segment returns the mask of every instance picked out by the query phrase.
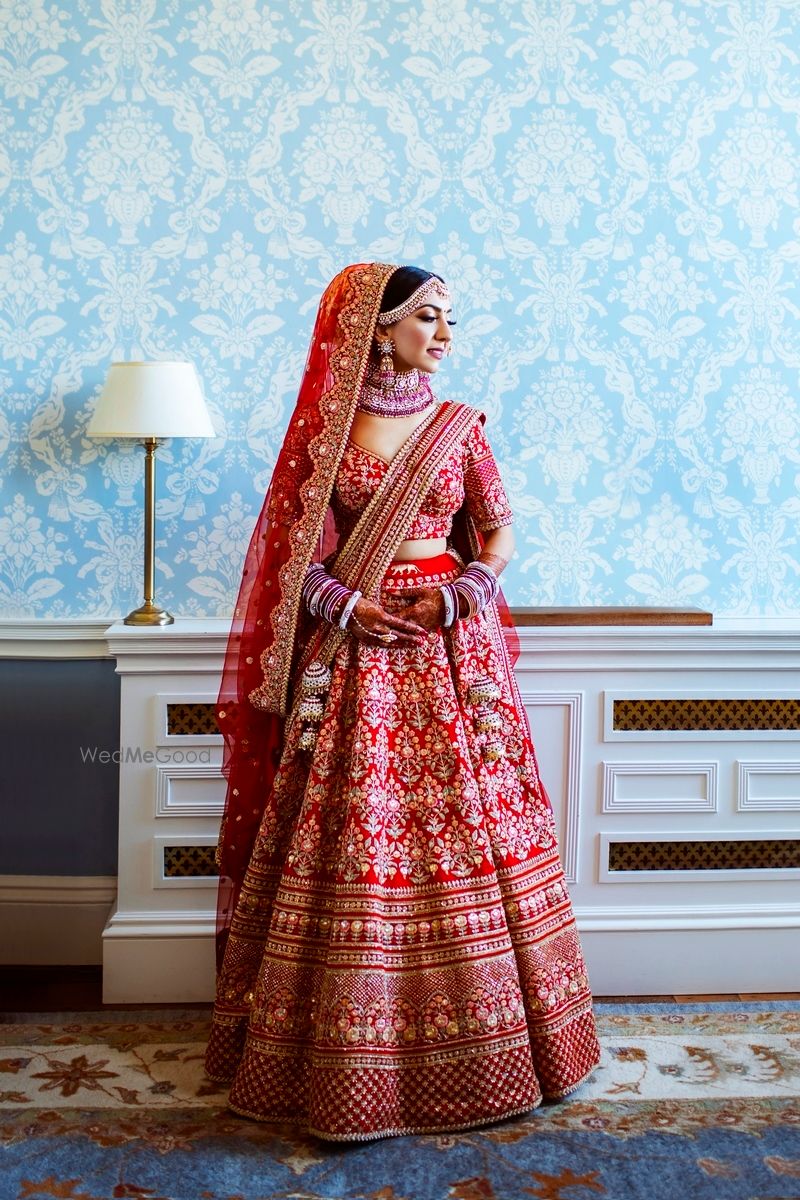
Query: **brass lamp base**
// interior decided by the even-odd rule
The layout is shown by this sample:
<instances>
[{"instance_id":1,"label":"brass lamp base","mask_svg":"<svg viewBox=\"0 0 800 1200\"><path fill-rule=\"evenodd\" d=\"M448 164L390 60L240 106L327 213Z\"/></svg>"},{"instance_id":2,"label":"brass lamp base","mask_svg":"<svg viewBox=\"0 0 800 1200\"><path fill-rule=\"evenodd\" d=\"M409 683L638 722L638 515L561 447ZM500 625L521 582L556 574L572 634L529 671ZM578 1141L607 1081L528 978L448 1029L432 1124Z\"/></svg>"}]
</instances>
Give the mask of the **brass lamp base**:
<instances>
[{"instance_id":1,"label":"brass lamp base","mask_svg":"<svg viewBox=\"0 0 800 1200\"><path fill-rule=\"evenodd\" d=\"M144 479L145 487L144 538L144 603L125 617L123 623L130 626L151 627L164 626L174 623L174 618L169 612L156 604L154 583L155 567L155 453L158 439L152 438L145 438L144 443L146 453Z\"/></svg>"},{"instance_id":2,"label":"brass lamp base","mask_svg":"<svg viewBox=\"0 0 800 1200\"><path fill-rule=\"evenodd\" d=\"M164 626L174 623L174 617L166 610L147 600L143 605L129 613L124 619L123 624L137 626Z\"/></svg>"}]
</instances>

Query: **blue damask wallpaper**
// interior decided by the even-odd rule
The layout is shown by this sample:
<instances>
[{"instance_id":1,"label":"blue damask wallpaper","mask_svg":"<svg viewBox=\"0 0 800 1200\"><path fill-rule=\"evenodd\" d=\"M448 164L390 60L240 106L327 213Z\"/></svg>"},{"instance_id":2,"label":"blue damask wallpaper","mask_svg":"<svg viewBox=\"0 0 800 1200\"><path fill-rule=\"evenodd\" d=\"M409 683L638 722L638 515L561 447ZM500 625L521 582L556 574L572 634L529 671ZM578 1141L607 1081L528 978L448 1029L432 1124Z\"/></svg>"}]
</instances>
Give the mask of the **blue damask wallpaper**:
<instances>
[{"instance_id":1,"label":"blue damask wallpaper","mask_svg":"<svg viewBox=\"0 0 800 1200\"><path fill-rule=\"evenodd\" d=\"M84 427L111 359L189 356L198 367L219 435L214 442L168 442L159 453L158 597L180 615L228 615L246 543L293 400L319 293L343 263L374 258L427 265L447 277L456 298L456 351L439 376L441 393L482 407L517 515L518 555L506 574L507 595L516 604L695 603L722 613L800 613L797 519L800 507L798 120L800 116L800 4L795 0L590 0L279 0L274 5L248 0L0 0L0 341L2 345L0 436L0 616L118 616L140 601L142 450L88 439Z\"/></svg>"}]
</instances>

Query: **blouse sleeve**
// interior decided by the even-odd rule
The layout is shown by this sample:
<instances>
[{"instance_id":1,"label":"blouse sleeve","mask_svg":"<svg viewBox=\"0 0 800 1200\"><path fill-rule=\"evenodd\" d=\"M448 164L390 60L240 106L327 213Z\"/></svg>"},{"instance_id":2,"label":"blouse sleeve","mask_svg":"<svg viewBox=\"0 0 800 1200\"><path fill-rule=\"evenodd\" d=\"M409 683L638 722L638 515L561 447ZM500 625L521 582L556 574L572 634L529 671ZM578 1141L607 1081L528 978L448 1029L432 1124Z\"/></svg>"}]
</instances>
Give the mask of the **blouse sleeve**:
<instances>
[{"instance_id":1,"label":"blouse sleeve","mask_svg":"<svg viewBox=\"0 0 800 1200\"><path fill-rule=\"evenodd\" d=\"M478 530L485 532L513 523L513 516L494 456L485 435L482 422L478 420L470 431L466 444L464 472L465 502Z\"/></svg>"}]
</instances>

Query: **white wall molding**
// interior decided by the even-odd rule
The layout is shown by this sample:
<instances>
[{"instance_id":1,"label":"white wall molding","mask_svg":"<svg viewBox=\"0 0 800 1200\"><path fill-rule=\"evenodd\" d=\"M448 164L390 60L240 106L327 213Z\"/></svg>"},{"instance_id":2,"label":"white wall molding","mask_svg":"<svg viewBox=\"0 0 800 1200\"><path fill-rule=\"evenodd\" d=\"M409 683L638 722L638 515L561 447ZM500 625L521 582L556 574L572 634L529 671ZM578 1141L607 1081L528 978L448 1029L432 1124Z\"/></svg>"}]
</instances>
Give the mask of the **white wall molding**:
<instances>
[{"instance_id":1,"label":"white wall molding","mask_svg":"<svg viewBox=\"0 0 800 1200\"><path fill-rule=\"evenodd\" d=\"M791 990L796 984L796 949L800 928L796 869L672 872L609 872L601 870L601 847L623 834L627 840L797 839L783 802L791 800L791 777L770 796L765 771L800 768L769 733L698 731L692 742L642 733L635 741L604 741L604 694L790 696L800 675L800 625L764 626L743 623L738 627L641 627L523 628L517 672L545 785L552 790L565 869L595 991L600 995ZM120 856L118 904L103 934L104 998L119 1003L209 1000L214 990L214 880L165 880L160 866L164 843L208 845L216 838L223 785L213 763L174 762L166 755L186 747L221 755L218 735L168 736L165 731L166 703L214 699L228 634L226 623L178 621L166 630L136 630L117 623L108 633L121 679L121 744L159 752L160 758L126 760L120 764ZM744 797L760 803L741 807L736 795L741 762L754 766ZM668 780L681 784L672 796Z\"/></svg>"},{"instance_id":2,"label":"white wall molding","mask_svg":"<svg viewBox=\"0 0 800 1200\"><path fill-rule=\"evenodd\" d=\"M613 928L607 931L589 929L581 935L590 980L595 996L699 994L727 994L793 991L797 989L797 946L800 917L795 917L789 925L778 927L708 927L650 928L632 925L627 928Z\"/></svg>"},{"instance_id":3,"label":"white wall molding","mask_svg":"<svg viewBox=\"0 0 800 1200\"><path fill-rule=\"evenodd\" d=\"M618 670L622 653L627 671L650 674L656 669L680 668L683 673L706 674L711 667L723 677L732 672L768 666L778 672L796 672L800 666L800 618L715 618L713 626L524 626L517 629L520 645L519 669L537 674L567 667L582 671L584 675ZM729 687L737 682L728 680Z\"/></svg>"},{"instance_id":4,"label":"white wall molding","mask_svg":"<svg viewBox=\"0 0 800 1200\"><path fill-rule=\"evenodd\" d=\"M156 654L188 654L199 647L206 653L211 643L224 651L230 624L228 620L177 618L173 626L142 628L125 626L118 616L99 617L52 619L0 619L0 658L19 659L115 658L119 643L116 636L111 643L110 636L117 630L123 645L127 646L132 631L138 636L140 651L149 650Z\"/></svg>"},{"instance_id":5,"label":"white wall molding","mask_svg":"<svg viewBox=\"0 0 800 1200\"><path fill-rule=\"evenodd\" d=\"M224 809L225 785L219 762L207 765L181 764L156 767L156 790L155 813L156 818L211 817L220 820ZM202 798L193 798L194 784L199 782L202 786L197 790Z\"/></svg>"},{"instance_id":6,"label":"white wall molding","mask_svg":"<svg viewBox=\"0 0 800 1200\"><path fill-rule=\"evenodd\" d=\"M739 761L738 770L737 809L741 812L752 811L775 812L800 810L800 761ZM772 794L768 781L782 779L794 779L786 796ZM754 794L760 778L766 786L765 794L761 795Z\"/></svg>"},{"instance_id":7,"label":"white wall molding","mask_svg":"<svg viewBox=\"0 0 800 1200\"><path fill-rule=\"evenodd\" d=\"M675 930L731 930L800 929L800 904L774 904L752 905L707 904L703 905L675 905L643 906L633 914L616 906L575 907L576 922L581 933Z\"/></svg>"},{"instance_id":8,"label":"white wall molding","mask_svg":"<svg viewBox=\"0 0 800 1200\"><path fill-rule=\"evenodd\" d=\"M167 937L177 933L181 936L196 937L213 937L215 931L216 913L214 908L198 906L194 911L177 912L172 910L130 910L126 912L115 912L111 918L106 936L113 939Z\"/></svg>"},{"instance_id":9,"label":"white wall molding","mask_svg":"<svg viewBox=\"0 0 800 1200\"><path fill-rule=\"evenodd\" d=\"M525 708L550 707L561 707L565 709L566 718L565 765L566 773L563 786L563 808L560 814L559 847L566 881L570 884L578 881L579 859L581 775L581 747L583 735L583 693L545 692L527 690L520 693ZM559 798L552 796L554 803ZM532 724L536 724L535 715Z\"/></svg>"},{"instance_id":10,"label":"white wall molding","mask_svg":"<svg viewBox=\"0 0 800 1200\"><path fill-rule=\"evenodd\" d=\"M0 620L0 658L21 659L73 659L77 658L106 659L111 658L106 639L106 632L114 619L91 619L37 620Z\"/></svg>"},{"instance_id":11,"label":"white wall molding","mask_svg":"<svg viewBox=\"0 0 800 1200\"><path fill-rule=\"evenodd\" d=\"M116 878L112 876L90 877L0 875L0 962L11 965L93 965L102 962L101 935L116 895Z\"/></svg>"},{"instance_id":12,"label":"white wall molding","mask_svg":"<svg viewBox=\"0 0 800 1200\"><path fill-rule=\"evenodd\" d=\"M215 911L208 907L206 895L194 911L156 910L116 910L103 933L103 999L105 1003L207 1002L213 999L215 988Z\"/></svg>"},{"instance_id":13,"label":"white wall molding","mask_svg":"<svg viewBox=\"0 0 800 1200\"><path fill-rule=\"evenodd\" d=\"M591 650L593 658L584 664L586 672L606 669L608 657L622 650L633 664L639 658L641 668L667 656L684 655L676 665L686 665L689 670L701 670L711 661L721 671L736 669L718 659L721 651L755 656L751 665L758 665L755 657L775 657L777 670L796 670L800 662L800 617L796 618L715 618L714 626L524 626L517 629L522 655L536 654L526 665L528 672L549 668L551 656L577 656ZM177 618L173 626L137 629L124 625L117 616L52 619L0 619L0 658L114 657L118 650L127 651L132 633L138 638L139 651L184 655L197 648L206 654L212 646L224 650L230 622L208 618Z\"/></svg>"},{"instance_id":14,"label":"white wall molding","mask_svg":"<svg viewBox=\"0 0 800 1200\"><path fill-rule=\"evenodd\" d=\"M119 661L125 660L124 674L154 674L168 677L170 671L208 674L211 660L219 659L207 689L212 698L216 696L218 677L227 643L230 623L222 620L179 618L170 626L152 628L127 626L118 621L107 630L108 651ZM195 695L196 689L187 689L187 695ZM169 671L164 670L169 661Z\"/></svg>"},{"instance_id":15,"label":"white wall molding","mask_svg":"<svg viewBox=\"0 0 800 1200\"><path fill-rule=\"evenodd\" d=\"M604 761L602 808L603 813L646 812L715 812L717 808L717 787L718 763L688 761L614 762ZM647 795L645 781L666 780L668 786L675 788L676 776L689 779L694 776L703 782L694 795L677 796ZM625 779L640 779L644 782L640 796L620 795Z\"/></svg>"}]
</instances>

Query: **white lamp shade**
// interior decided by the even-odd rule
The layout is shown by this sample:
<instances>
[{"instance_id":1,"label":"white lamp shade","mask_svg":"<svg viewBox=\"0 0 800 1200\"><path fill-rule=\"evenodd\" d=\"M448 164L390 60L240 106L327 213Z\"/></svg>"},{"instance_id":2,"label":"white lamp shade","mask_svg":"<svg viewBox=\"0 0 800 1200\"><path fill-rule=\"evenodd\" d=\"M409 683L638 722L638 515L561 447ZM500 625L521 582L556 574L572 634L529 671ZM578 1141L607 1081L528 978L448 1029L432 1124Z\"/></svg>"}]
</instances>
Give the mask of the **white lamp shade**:
<instances>
[{"instance_id":1,"label":"white lamp shade","mask_svg":"<svg viewBox=\"0 0 800 1200\"><path fill-rule=\"evenodd\" d=\"M106 381L87 429L87 434L92 437L151 438L185 437L208 438L216 436L202 393L196 371L192 362L172 361L116 362L111 364Z\"/></svg>"}]
</instances>

